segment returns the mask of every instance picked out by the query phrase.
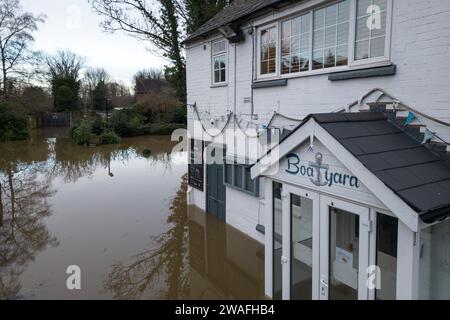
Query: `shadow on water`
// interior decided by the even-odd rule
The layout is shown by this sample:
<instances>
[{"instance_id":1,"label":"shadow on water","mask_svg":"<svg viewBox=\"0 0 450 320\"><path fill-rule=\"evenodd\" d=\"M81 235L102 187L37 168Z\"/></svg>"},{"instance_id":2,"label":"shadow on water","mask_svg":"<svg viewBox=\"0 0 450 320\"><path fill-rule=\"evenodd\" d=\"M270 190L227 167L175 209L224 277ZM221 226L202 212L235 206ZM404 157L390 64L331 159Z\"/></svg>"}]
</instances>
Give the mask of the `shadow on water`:
<instances>
[{"instance_id":1,"label":"shadow on water","mask_svg":"<svg viewBox=\"0 0 450 320\"><path fill-rule=\"evenodd\" d=\"M80 147L73 144L64 130L41 130L35 132L29 141L8 143L0 143L0 299L235 299L263 299L264 263L263 246L215 218L194 207L188 207L186 203L187 181L187 168L183 161L187 154L171 154L175 143L170 141L170 137L142 137L125 139L118 145L95 147ZM82 269L83 279L82 291L68 291L65 285L67 265L78 263Z\"/></svg>"}]
</instances>

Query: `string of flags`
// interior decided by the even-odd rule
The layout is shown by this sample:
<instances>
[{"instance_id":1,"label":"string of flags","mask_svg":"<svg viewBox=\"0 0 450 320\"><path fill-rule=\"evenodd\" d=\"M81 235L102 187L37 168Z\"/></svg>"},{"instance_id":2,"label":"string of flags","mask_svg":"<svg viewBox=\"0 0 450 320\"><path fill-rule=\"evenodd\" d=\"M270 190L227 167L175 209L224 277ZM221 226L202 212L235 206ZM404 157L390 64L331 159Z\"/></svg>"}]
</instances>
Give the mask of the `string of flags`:
<instances>
[{"instance_id":1,"label":"string of flags","mask_svg":"<svg viewBox=\"0 0 450 320\"><path fill-rule=\"evenodd\" d=\"M437 134L428 129L426 129L424 133L424 137L422 143L424 145L430 142L436 135ZM407 127L413 122L416 120L418 120L420 124L420 122L417 117L413 112L409 112L407 117L404 123L404 126Z\"/></svg>"}]
</instances>

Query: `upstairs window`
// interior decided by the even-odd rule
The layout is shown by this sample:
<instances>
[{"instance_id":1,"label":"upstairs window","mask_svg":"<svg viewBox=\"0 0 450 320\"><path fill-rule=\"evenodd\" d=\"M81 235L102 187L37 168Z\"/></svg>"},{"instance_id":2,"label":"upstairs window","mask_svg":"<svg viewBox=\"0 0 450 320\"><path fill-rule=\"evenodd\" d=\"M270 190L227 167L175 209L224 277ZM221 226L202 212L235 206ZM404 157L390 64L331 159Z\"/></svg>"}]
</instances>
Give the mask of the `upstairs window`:
<instances>
[{"instance_id":1,"label":"upstairs window","mask_svg":"<svg viewBox=\"0 0 450 320\"><path fill-rule=\"evenodd\" d=\"M350 11L349 2L348 0L314 11L313 44L313 69L320 69L346 65L348 64L348 50L349 24Z\"/></svg>"},{"instance_id":2,"label":"upstairs window","mask_svg":"<svg viewBox=\"0 0 450 320\"><path fill-rule=\"evenodd\" d=\"M281 73L285 74L308 71L309 70L310 52L310 13L291 20L284 21L282 24L282 35L281 54L282 56Z\"/></svg>"},{"instance_id":3,"label":"upstairs window","mask_svg":"<svg viewBox=\"0 0 450 320\"><path fill-rule=\"evenodd\" d=\"M270 75L276 73L277 57L277 26L271 26L260 30L260 75Z\"/></svg>"},{"instance_id":4,"label":"upstairs window","mask_svg":"<svg viewBox=\"0 0 450 320\"><path fill-rule=\"evenodd\" d=\"M392 0L340 0L314 9L305 11L296 16L258 28L258 76L261 78L292 75L319 71L327 69L349 66L368 65L376 63L384 63L389 61L390 32L392 5Z\"/></svg>"},{"instance_id":5,"label":"upstairs window","mask_svg":"<svg viewBox=\"0 0 450 320\"><path fill-rule=\"evenodd\" d=\"M386 41L386 32L388 0L357 0L356 32L355 47L355 60L360 60L383 57L385 55Z\"/></svg>"},{"instance_id":6,"label":"upstairs window","mask_svg":"<svg viewBox=\"0 0 450 320\"><path fill-rule=\"evenodd\" d=\"M212 69L213 67L212 74L212 80L213 84L225 84L227 81L227 74L226 70L227 60L227 56L226 41L222 40L216 42L212 44Z\"/></svg>"}]
</instances>

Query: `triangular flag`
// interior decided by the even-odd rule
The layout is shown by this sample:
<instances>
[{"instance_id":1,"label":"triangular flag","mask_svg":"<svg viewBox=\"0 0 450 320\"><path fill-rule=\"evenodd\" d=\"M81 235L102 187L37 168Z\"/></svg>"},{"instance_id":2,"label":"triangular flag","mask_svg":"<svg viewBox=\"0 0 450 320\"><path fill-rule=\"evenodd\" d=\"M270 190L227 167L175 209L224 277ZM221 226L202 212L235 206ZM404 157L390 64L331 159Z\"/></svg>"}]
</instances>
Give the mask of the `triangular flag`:
<instances>
[{"instance_id":1,"label":"triangular flag","mask_svg":"<svg viewBox=\"0 0 450 320\"><path fill-rule=\"evenodd\" d=\"M411 112L409 112L406 120L405 121L404 125L405 127L407 126L415 120L416 118L415 114Z\"/></svg>"},{"instance_id":2,"label":"triangular flag","mask_svg":"<svg viewBox=\"0 0 450 320\"><path fill-rule=\"evenodd\" d=\"M422 144L425 144L429 142L435 135L436 134L432 132L428 129L426 129L424 136L424 138Z\"/></svg>"}]
</instances>

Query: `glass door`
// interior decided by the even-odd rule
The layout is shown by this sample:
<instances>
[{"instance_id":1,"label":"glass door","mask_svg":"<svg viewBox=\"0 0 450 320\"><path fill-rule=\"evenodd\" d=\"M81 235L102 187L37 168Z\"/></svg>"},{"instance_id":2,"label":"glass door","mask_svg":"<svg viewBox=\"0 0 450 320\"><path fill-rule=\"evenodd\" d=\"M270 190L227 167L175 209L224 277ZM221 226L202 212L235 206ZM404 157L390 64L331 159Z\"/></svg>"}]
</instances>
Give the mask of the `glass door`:
<instances>
[{"instance_id":1,"label":"glass door","mask_svg":"<svg viewBox=\"0 0 450 320\"><path fill-rule=\"evenodd\" d=\"M371 227L369 209L361 206L327 197L321 196L320 223L321 227L320 252L320 299L341 300L364 300L368 299L367 276L367 272L369 264L369 235Z\"/></svg>"},{"instance_id":2,"label":"glass door","mask_svg":"<svg viewBox=\"0 0 450 320\"><path fill-rule=\"evenodd\" d=\"M307 300L318 299L318 293L319 289L318 285L319 247L319 197L316 193L285 185L283 185L282 198L283 196L283 219L282 219L284 234L282 241L283 253L281 260L282 267L283 299L288 300Z\"/></svg>"}]
</instances>

